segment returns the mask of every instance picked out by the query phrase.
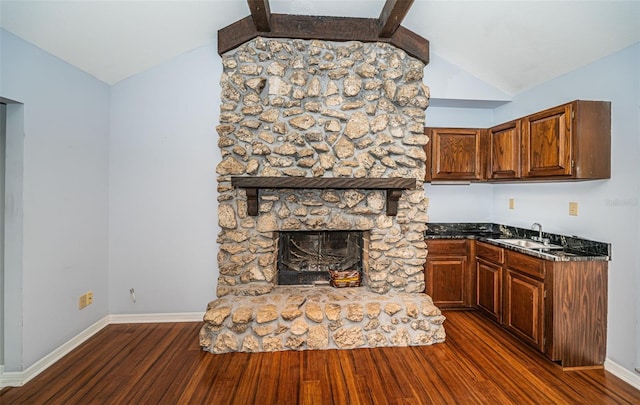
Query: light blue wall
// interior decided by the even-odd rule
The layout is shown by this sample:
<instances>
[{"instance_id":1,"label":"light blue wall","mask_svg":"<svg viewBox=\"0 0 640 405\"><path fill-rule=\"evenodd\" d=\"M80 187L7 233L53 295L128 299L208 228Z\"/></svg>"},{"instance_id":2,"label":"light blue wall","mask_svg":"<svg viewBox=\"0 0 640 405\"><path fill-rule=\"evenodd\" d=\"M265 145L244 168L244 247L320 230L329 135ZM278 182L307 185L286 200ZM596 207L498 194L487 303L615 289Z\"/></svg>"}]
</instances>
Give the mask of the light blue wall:
<instances>
[{"instance_id":1,"label":"light blue wall","mask_svg":"<svg viewBox=\"0 0 640 405\"><path fill-rule=\"evenodd\" d=\"M509 96L476 78L434 53L424 72L424 82L429 87L432 98L426 112L426 126L435 127L486 128L493 126L494 118L493 107L497 101L504 102ZM491 216L492 189L483 184L459 185L433 185L426 183L424 192L429 199L429 222L485 222ZM465 106L474 105L478 108L446 107L442 105Z\"/></svg>"},{"instance_id":2,"label":"light blue wall","mask_svg":"<svg viewBox=\"0 0 640 405\"><path fill-rule=\"evenodd\" d=\"M0 104L0 364L4 364L4 236L5 222L4 218L5 206L5 160L6 138L6 118L7 108L5 104Z\"/></svg>"},{"instance_id":3,"label":"light blue wall","mask_svg":"<svg viewBox=\"0 0 640 405\"><path fill-rule=\"evenodd\" d=\"M493 125L494 119L494 113L492 109L486 108L465 108L429 106L426 111L426 121L425 125L428 127L446 127L475 128L486 128Z\"/></svg>"},{"instance_id":4,"label":"light blue wall","mask_svg":"<svg viewBox=\"0 0 640 405\"><path fill-rule=\"evenodd\" d=\"M23 184L24 130L24 105L12 103L7 105L6 127L5 184L5 203L4 222L5 232L3 288L2 293L4 300L4 364L7 365L6 370L20 370L22 365L23 329L23 248Z\"/></svg>"},{"instance_id":5,"label":"light blue wall","mask_svg":"<svg viewBox=\"0 0 640 405\"><path fill-rule=\"evenodd\" d=\"M424 81L426 85L430 88L431 105L451 105L457 103L460 105L477 103L485 106L502 103L511 99L511 95L507 94L502 91L471 75L460 67L439 56L437 53L431 53L429 63L426 67Z\"/></svg>"},{"instance_id":6,"label":"light blue wall","mask_svg":"<svg viewBox=\"0 0 640 405\"><path fill-rule=\"evenodd\" d=\"M430 222L485 222L491 214L492 189L483 184L455 185L434 185L425 183L425 193L429 200L428 216ZM434 127L487 128L493 124L494 119L493 110L485 108L450 108L429 106L426 111L426 125ZM438 82L439 76L434 73L430 74L426 68L425 82ZM481 91L474 91L474 96L480 96ZM467 80L468 83L474 83L474 80Z\"/></svg>"},{"instance_id":7,"label":"light blue wall","mask_svg":"<svg viewBox=\"0 0 640 405\"><path fill-rule=\"evenodd\" d=\"M8 211L21 214L21 235L7 233L7 239L22 239L14 244L22 244L21 257L5 268L6 310L12 323L6 328L5 371L22 371L106 315L108 307L107 282L107 265L109 86L5 31L0 29L1 55L0 96L21 102L24 106L9 112L8 127L24 128L7 132L8 163L23 166L22 192L9 202L21 205L7 207ZM79 296L90 290L94 292L94 304L81 311L77 308ZM13 184L11 178L7 178L7 187Z\"/></svg>"},{"instance_id":8,"label":"light blue wall","mask_svg":"<svg viewBox=\"0 0 640 405\"><path fill-rule=\"evenodd\" d=\"M491 215L492 188L482 184L456 185L447 184L433 185L425 183L425 193L429 200L428 214L429 222L489 222Z\"/></svg>"},{"instance_id":9,"label":"light blue wall","mask_svg":"<svg viewBox=\"0 0 640 405\"><path fill-rule=\"evenodd\" d=\"M110 314L145 313L205 312L208 301L214 300L218 274L216 257L218 249L215 236L219 230L217 220L216 164L221 160L215 128L218 123L220 100L218 82L222 73L222 63L211 43L116 84L112 89L111 135L110 139L109 248L109 274ZM130 300L129 291L135 288L136 302Z\"/></svg>"},{"instance_id":10,"label":"light blue wall","mask_svg":"<svg viewBox=\"0 0 640 405\"><path fill-rule=\"evenodd\" d=\"M640 227L638 198L640 194L640 43L622 51L517 95L512 102L495 110L496 123L508 120L576 99L612 101L612 172L610 180L573 183L510 185L493 185L493 221L528 227L534 222L542 223L545 230L556 233L572 234L612 243L613 257L609 269L609 291L608 358L631 370L638 365L639 340L638 325L640 302L640 270L639 265ZM571 200L579 203L579 216L568 216L568 204ZM516 198L516 210L507 209L507 198Z\"/></svg>"}]
</instances>

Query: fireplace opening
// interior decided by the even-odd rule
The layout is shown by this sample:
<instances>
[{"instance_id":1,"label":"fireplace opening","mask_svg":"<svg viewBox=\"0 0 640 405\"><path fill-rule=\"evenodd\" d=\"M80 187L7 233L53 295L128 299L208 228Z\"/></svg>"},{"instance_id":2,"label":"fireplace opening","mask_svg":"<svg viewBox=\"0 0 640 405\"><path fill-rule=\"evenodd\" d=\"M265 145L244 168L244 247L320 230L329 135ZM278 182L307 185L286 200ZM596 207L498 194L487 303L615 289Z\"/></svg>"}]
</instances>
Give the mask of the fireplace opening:
<instances>
[{"instance_id":1,"label":"fireplace opening","mask_svg":"<svg viewBox=\"0 0 640 405\"><path fill-rule=\"evenodd\" d=\"M363 231L296 231L294 232L280 232L278 246L278 275L277 279L279 285L314 285L331 284L331 272L341 272L341 276L348 274L349 286L359 285L363 272Z\"/></svg>"}]
</instances>

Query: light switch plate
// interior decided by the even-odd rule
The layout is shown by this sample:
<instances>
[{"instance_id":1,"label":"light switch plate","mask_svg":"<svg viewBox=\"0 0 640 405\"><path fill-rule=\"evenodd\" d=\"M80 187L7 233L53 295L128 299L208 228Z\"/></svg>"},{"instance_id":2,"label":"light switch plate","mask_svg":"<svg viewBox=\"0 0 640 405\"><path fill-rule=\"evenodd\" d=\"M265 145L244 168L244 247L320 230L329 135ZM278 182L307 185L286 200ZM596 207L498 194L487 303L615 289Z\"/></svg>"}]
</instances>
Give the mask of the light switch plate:
<instances>
[{"instance_id":1,"label":"light switch plate","mask_svg":"<svg viewBox=\"0 0 640 405\"><path fill-rule=\"evenodd\" d=\"M515 199L513 198L509 198L508 203L509 210L510 209L514 209L515 207Z\"/></svg>"}]
</instances>

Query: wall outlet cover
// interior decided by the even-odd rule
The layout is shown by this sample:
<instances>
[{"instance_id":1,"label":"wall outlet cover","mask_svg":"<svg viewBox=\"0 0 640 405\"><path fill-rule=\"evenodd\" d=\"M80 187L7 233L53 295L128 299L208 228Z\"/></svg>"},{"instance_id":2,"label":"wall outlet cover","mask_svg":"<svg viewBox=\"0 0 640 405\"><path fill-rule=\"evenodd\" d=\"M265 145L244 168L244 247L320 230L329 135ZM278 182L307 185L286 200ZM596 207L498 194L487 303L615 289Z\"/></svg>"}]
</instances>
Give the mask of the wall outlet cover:
<instances>
[{"instance_id":1,"label":"wall outlet cover","mask_svg":"<svg viewBox=\"0 0 640 405\"><path fill-rule=\"evenodd\" d=\"M578 216L578 203L576 202L569 202L569 215L574 216Z\"/></svg>"},{"instance_id":2,"label":"wall outlet cover","mask_svg":"<svg viewBox=\"0 0 640 405\"><path fill-rule=\"evenodd\" d=\"M80 310L86 307L87 306L86 295L87 294L84 294L79 297L78 305L78 309L80 309Z\"/></svg>"}]
</instances>

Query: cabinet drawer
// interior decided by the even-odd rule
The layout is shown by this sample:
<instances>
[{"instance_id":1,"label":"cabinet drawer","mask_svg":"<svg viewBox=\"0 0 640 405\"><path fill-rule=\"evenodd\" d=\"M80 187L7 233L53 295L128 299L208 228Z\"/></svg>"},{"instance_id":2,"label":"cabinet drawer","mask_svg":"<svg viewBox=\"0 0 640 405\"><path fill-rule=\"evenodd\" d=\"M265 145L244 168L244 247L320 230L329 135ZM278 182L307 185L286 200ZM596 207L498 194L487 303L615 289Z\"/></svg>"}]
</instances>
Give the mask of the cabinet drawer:
<instances>
[{"instance_id":1,"label":"cabinet drawer","mask_svg":"<svg viewBox=\"0 0 640 405\"><path fill-rule=\"evenodd\" d=\"M545 275L545 262L544 260L522 254L517 252L507 251L506 256L507 267L539 279L544 279Z\"/></svg>"},{"instance_id":2,"label":"cabinet drawer","mask_svg":"<svg viewBox=\"0 0 640 405\"><path fill-rule=\"evenodd\" d=\"M438 239L436 240L426 240L427 248L429 255L467 255L467 240L445 239Z\"/></svg>"},{"instance_id":3,"label":"cabinet drawer","mask_svg":"<svg viewBox=\"0 0 640 405\"><path fill-rule=\"evenodd\" d=\"M476 257L489 261L500 264L504 263L504 249L493 245L481 242L476 243Z\"/></svg>"}]
</instances>

